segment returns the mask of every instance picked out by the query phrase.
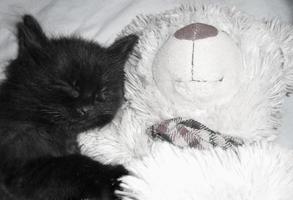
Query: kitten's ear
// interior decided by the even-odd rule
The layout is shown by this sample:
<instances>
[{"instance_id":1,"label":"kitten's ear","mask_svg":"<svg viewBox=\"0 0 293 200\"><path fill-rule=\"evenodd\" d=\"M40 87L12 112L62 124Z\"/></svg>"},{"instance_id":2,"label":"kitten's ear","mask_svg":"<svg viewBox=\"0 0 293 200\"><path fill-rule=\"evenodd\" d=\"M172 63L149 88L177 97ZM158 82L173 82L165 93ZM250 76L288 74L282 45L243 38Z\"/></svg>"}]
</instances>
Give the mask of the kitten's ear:
<instances>
[{"instance_id":1,"label":"kitten's ear","mask_svg":"<svg viewBox=\"0 0 293 200\"><path fill-rule=\"evenodd\" d=\"M37 21L33 16L29 15L24 15L22 18L22 22L17 23L17 33L19 48L19 52L25 51L27 49L31 47L38 48L39 48L46 44L48 40L41 27Z\"/></svg>"},{"instance_id":2,"label":"kitten's ear","mask_svg":"<svg viewBox=\"0 0 293 200\"><path fill-rule=\"evenodd\" d=\"M108 50L112 56L118 58L123 61L125 61L133 49L135 45L138 41L139 37L136 35L132 34L127 36L126 36L119 39L114 42L108 49Z\"/></svg>"}]
</instances>

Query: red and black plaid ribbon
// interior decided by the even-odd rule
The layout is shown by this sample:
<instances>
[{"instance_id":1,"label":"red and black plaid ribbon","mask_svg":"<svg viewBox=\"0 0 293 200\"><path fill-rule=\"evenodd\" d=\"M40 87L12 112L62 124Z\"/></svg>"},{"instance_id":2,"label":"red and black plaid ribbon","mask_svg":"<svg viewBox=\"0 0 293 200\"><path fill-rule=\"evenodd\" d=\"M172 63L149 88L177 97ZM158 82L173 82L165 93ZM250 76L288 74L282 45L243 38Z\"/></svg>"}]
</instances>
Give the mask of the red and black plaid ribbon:
<instances>
[{"instance_id":1,"label":"red and black plaid ribbon","mask_svg":"<svg viewBox=\"0 0 293 200\"><path fill-rule=\"evenodd\" d=\"M154 125L147 129L147 133L155 140L158 139L169 142L177 146L182 147L191 147L201 149L207 149L213 147L220 147L224 149L227 149L232 147L236 147L244 144L244 141L239 138L226 135L214 131L208 128L204 125L196 121L191 119L185 120L181 118L175 118L166 120Z\"/></svg>"}]
</instances>

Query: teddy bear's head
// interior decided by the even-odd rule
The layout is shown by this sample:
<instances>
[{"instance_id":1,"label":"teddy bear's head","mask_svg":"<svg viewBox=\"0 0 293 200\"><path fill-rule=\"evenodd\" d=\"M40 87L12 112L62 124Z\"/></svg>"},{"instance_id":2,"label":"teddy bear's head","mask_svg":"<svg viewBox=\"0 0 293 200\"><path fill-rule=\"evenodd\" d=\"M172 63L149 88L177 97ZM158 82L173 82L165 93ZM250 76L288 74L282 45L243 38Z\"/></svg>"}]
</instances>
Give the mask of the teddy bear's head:
<instances>
[{"instance_id":1,"label":"teddy bear's head","mask_svg":"<svg viewBox=\"0 0 293 200\"><path fill-rule=\"evenodd\" d=\"M154 79L158 87L164 96L175 103L197 103L209 105L210 104L220 104L232 98L239 88L242 67L242 57L240 49L234 41L224 32L219 30L213 26L201 23L193 23L179 29L173 34L169 38L159 50L154 60L153 67L153 73Z\"/></svg>"}]
</instances>

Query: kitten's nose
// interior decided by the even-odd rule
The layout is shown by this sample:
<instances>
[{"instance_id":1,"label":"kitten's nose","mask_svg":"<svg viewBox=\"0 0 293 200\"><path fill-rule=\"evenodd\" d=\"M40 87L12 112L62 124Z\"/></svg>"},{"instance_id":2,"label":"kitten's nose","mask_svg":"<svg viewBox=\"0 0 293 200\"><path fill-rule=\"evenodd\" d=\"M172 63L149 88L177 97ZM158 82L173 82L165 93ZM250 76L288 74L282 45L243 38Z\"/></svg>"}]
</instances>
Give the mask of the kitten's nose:
<instances>
[{"instance_id":1,"label":"kitten's nose","mask_svg":"<svg viewBox=\"0 0 293 200\"><path fill-rule=\"evenodd\" d=\"M86 100L87 100L91 99L93 95L92 92L88 91L89 92L85 91L84 91L82 95L82 98Z\"/></svg>"},{"instance_id":2,"label":"kitten's nose","mask_svg":"<svg viewBox=\"0 0 293 200\"><path fill-rule=\"evenodd\" d=\"M77 111L80 115L84 115L89 112L92 108L92 106L83 106L79 108L78 107Z\"/></svg>"}]
</instances>

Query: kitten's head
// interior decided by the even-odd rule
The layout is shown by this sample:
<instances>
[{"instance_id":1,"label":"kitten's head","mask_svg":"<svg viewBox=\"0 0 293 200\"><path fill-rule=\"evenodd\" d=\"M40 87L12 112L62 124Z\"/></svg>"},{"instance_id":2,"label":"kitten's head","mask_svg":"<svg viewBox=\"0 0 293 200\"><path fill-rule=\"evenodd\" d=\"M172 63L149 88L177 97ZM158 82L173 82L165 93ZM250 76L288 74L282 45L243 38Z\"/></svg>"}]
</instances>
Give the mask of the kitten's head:
<instances>
[{"instance_id":1,"label":"kitten's head","mask_svg":"<svg viewBox=\"0 0 293 200\"><path fill-rule=\"evenodd\" d=\"M97 126L101 126L107 123L113 118L121 104L123 99L124 77L124 65L129 55L137 41L138 37L134 35L130 35L116 40L109 48L104 48L93 42L74 37L47 38L37 21L31 16L25 15L22 22L17 24L19 49L17 59L13 61L7 69L7 79L2 89L2 101L9 106L18 111L18 115L27 114L31 119L43 122L48 122L73 129L84 130Z\"/></svg>"}]
</instances>

